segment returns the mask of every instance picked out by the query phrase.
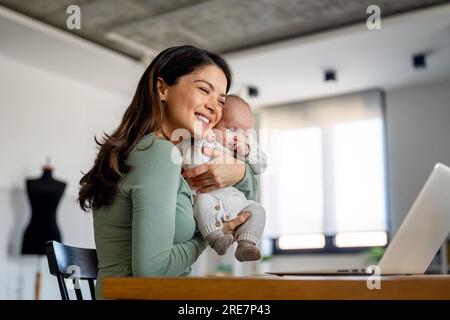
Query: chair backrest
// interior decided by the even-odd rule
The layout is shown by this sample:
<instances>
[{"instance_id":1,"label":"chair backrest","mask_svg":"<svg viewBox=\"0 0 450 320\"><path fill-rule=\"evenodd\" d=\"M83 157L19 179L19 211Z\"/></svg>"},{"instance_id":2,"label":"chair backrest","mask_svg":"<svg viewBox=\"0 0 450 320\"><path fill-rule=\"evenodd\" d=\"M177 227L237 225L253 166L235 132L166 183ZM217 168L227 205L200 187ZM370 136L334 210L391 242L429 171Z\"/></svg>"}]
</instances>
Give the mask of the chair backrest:
<instances>
[{"instance_id":1,"label":"chair backrest","mask_svg":"<svg viewBox=\"0 0 450 320\"><path fill-rule=\"evenodd\" d=\"M87 280L89 285L90 292L92 300L95 300L95 290L94 281L97 277L98 269L97 270L98 261L96 251L95 249L78 248L65 245L56 241L48 241L46 244L46 253L50 271L51 274L57 277L57 278L62 300L70 300L64 278L71 278L74 284L75 291L77 300L83 300L79 280Z\"/></svg>"}]
</instances>

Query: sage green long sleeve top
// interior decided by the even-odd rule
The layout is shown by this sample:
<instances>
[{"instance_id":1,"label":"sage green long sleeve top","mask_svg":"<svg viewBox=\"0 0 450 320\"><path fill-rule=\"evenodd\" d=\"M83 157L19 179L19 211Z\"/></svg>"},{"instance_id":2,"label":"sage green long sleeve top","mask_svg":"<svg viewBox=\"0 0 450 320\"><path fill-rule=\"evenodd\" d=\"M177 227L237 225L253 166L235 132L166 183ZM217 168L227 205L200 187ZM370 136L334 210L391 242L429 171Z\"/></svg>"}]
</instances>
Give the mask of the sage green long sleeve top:
<instances>
[{"instance_id":1,"label":"sage green long sleeve top","mask_svg":"<svg viewBox=\"0 0 450 320\"><path fill-rule=\"evenodd\" d=\"M112 204L93 211L95 243L99 262L98 266L99 270L96 286L96 296L101 300L102 280L105 276L177 276L189 274L191 266L206 247L206 242L197 231L193 213L193 196L187 183L181 175L181 157L177 148L169 141L156 138L152 133L141 139L126 161L133 169L118 181L118 190ZM245 194L248 199L255 199L258 186L258 181L247 163L244 179L235 186Z\"/></svg>"}]
</instances>

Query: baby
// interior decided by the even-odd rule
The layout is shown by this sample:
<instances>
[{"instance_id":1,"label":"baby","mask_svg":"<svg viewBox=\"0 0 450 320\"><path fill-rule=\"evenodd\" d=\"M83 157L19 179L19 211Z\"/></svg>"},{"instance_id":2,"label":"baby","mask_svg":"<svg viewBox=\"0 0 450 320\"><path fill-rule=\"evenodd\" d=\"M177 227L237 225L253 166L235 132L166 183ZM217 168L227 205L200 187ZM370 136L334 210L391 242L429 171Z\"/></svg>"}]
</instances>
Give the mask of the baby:
<instances>
[{"instance_id":1,"label":"baby","mask_svg":"<svg viewBox=\"0 0 450 320\"><path fill-rule=\"evenodd\" d=\"M235 187L226 187L206 193L196 194L194 188L194 215L197 223L197 227L208 243L219 255L224 255L235 239L238 243L235 256L239 261L252 261L261 259L261 254L257 245L262 235L265 225L265 210L259 203L246 199L245 195ZM188 170L208 162L211 158L203 153L203 147L213 150L226 152L229 157L233 156L248 162L255 174L260 174L264 172L267 166L266 155L259 149L255 139L250 135L245 136L244 133L253 128L253 116L249 105L240 97L233 95L229 95L223 108L221 120L212 131L208 132L204 138L184 141L178 145L183 157L183 169ZM223 234L223 223L234 219L241 212L249 212L251 217L236 230L236 239L230 234Z\"/></svg>"}]
</instances>

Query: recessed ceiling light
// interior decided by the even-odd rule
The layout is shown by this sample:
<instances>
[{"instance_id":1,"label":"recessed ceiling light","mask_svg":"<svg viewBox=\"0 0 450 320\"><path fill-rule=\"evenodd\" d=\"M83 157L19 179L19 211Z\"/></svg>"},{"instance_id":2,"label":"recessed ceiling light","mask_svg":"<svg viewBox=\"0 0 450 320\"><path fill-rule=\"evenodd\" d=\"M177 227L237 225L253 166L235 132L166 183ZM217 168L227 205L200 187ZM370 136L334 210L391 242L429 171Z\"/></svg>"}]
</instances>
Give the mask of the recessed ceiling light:
<instances>
[{"instance_id":1,"label":"recessed ceiling light","mask_svg":"<svg viewBox=\"0 0 450 320\"><path fill-rule=\"evenodd\" d=\"M417 54L413 55L413 65L415 69L419 69L426 68L426 58L425 54Z\"/></svg>"},{"instance_id":2,"label":"recessed ceiling light","mask_svg":"<svg viewBox=\"0 0 450 320\"><path fill-rule=\"evenodd\" d=\"M251 97L257 97L259 93L258 90L258 88L254 86L248 86L247 88L248 92L248 96Z\"/></svg>"},{"instance_id":3,"label":"recessed ceiling light","mask_svg":"<svg viewBox=\"0 0 450 320\"><path fill-rule=\"evenodd\" d=\"M324 80L327 81L325 82L336 81L336 72L333 70L326 70L324 74Z\"/></svg>"}]
</instances>

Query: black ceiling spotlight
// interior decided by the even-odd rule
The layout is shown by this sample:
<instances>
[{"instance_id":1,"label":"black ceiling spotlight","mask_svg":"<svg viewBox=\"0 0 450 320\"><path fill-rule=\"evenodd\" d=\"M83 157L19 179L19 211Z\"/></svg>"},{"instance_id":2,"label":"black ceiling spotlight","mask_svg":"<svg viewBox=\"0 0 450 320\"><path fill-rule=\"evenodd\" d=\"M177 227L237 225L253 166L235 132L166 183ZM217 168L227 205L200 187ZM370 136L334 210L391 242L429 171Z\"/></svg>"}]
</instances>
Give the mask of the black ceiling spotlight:
<instances>
[{"instance_id":1,"label":"black ceiling spotlight","mask_svg":"<svg viewBox=\"0 0 450 320\"><path fill-rule=\"evenodd\" d=\"M415 69L419 69L426 68L426 55L421 53L422 54L417 54L413 55L413 65Z\"/></svg>"},{"instance_id":2,"label":"black ceiling spotlight","mask_svg":"<svg viewBox=\"0 0 450 320\"><path fill-rule=\"evenodd\" d=\"M259 93L258 90L258 88L254 86L248 86L247 88L248 92L248 96L251 97L257 97Z\"/></svg>"},{"instance_id":3,"label":"black ceiling spotlight","mask_svg":"<svg viewBox=\"0 0 450 320\"><path fill-rule=\"evenodd\" d=\"M326 82L335 81L336 81L336 72L333 70L326 70L324 75L324 79Z\"/></svg>"}]
</instances>

